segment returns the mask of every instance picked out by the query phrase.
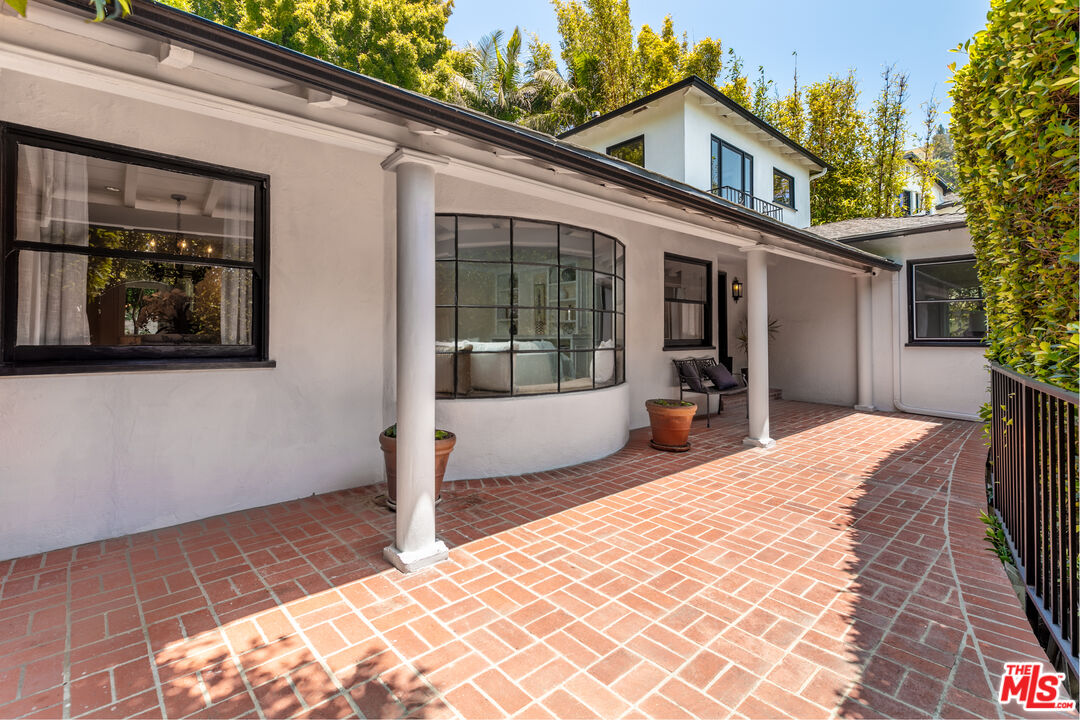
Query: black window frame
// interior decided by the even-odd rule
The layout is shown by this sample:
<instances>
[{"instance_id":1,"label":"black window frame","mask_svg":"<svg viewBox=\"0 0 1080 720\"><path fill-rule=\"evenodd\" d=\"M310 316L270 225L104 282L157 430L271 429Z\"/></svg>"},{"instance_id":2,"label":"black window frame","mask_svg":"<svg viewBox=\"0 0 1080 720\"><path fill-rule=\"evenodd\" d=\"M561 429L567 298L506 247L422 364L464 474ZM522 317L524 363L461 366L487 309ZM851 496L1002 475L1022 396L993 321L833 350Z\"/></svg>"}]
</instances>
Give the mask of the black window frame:
<instances>
[{"instance_id":1,"label":"black window frame","mask_svg":"<svg viewBox=\"0 0 1080 720\"><path fill-rule=\"evenodd\" d=\"M773 172L774 184L773 203L796 211L795 202L795 180L793 176L774 167ZM777 176L788 179L790 187L791 204L785 203L776 198L775 187L775 180Z\"/></svg>"},{"instance_id":2,"label":"black window frame","mask_svg":"<svg viewBox=\"0 0 1080 720\"><path fill-rule=\"evenodd\" d=\"M481 213L436 212L435 218L452 218L454 222L454 259L436 259L435 263L454 263L454 304L439 304L437 295L435 309L452 309L454 313L454 351L440 354L452 356L453 392L448 394L436 392L436 400L485 400L505 398L524 398L572 394L612 388L626 383L626 362L628 347L625 341L626 315L626 267L628 260L625 244L613 235L574 224L538 218ZM460 309L488 309L505 310L513 313L521 309L534 309L538 307L514 302L515 292L512 286L510 303L485 305L467 304L460 303L458 262L482 264L503 265L510 267L510 278L514 276L514 229L517 222L551 225L556 231L556 262L552 264L531 260L520 263L529 266L544 266L556 268L560 277L565 269L582 270L579 266L562 263L562 232L564 228L592 234L593 250L592 257L593 267L586 271L594 276L593 290L595 304L595 274L611 276L613 283L613 309L609 311L595 308L574 312L591 312L593 316L593 345L591 350L564 350L561 346L562 332L561 323L557 323L556 334L557 341L554 350L514 350L513 345L516 334L516 314L511 321L510 346L506 352L489 353L507 355L509 359L509 392L490 392L477 395L459 394L458 385L459 378L458 363L460 356L456 346L461 341L458 336ZM515 355L555 353L557 357L564 353L594 353L591 387L563 389L561 372L556 373L556 390L544 392L514 392ZM461 218L476 218L506 220L509 224L510 243L508 260L460 259L459 223ZM607 351L597 347L596 331L596 315L608 312L613 315L613 382L597 385L595 353ZM612 273L595 270L596 248L596 234L613 240ZM539 306L546 311L565 312L557 297L554 305ZM617 261L619 247L622 248L623 269L620 277ZM620 312L618 300L619 285L623 294L622 310ZM619 334L620 318L623 334Z\"/></svg>"},{"instance_id":3,"label":"black window frame","mask_svg":"<svg viewBox=\"0 0 1080 720\"><path fill-rule=\"evenodd\" d=\"M712 334L714 297L712 281L713 270L711 261L665 252L663 270L665 277L668 260L689 264L704 266L706 280L705 301L668 299L665 294L662 298L665 316L667 303L691 304L704 306L703 313L704 331L702 340L671 340L666 335L663 339L663 350L710 349L714 347Z\"/></svg>"},{"instance_id":4,"label":"black window frame","mask_svg":"<svg viewBox=\"0 0 1080 720\"><path fill-rule=\"evenodd\" d=\"M986 347L988 343L985 337L981 339L971 338L925 338L917 337L915 311L917 302L931 303L952 302L968 302L977 301L983 303L985 310L985 291L980 298L965 298L953 300L915 301L915 275L918 267L928 265L967 262L975 263L975 255L958 255L956 256L930 257L907 260L907 285L908 337L907 346L942 347Z\"/></svg>"},{"instance_id":5,"label":"black window frame","mask_svg":"<svg viewBox=\"0 0 1080 720\"><path fill-rule=\"evenodd\" d=\"M913 192L909 190L901 190L898 199L898 203L901 216L906 217L912 215Z\"/></svg>"},{"instance_id":6,"label":"black window frame","mask_svg":"<svg viewBox=\"0 0 1080 720\"><path fill-rule=\"evenodd\" d=\"M621 148L640 143L641 147L641 155L642 161L639 166L643 168L645 167L646 152L645 137L644 133L637 136L614 144L607 147L606 152L609 156L616 157L613 152ZM637 164L623 158L616 158L632 164Z\"/></svg>"},{"instance_id":7,"label":"black window frame","mask_svg":"<svg viewBox=\"0 0 1080 720\"><path fill-rule=\"evenodd\" d=\"M269 278L270 256L269 175L11 123L0 123L0 375L166 370L207 369L238 367L272 367L276 364L269 359ZM16 240L16 214L19 144L167 171L250 185L254 188L252 261L192 258L160 253L44 244ZM219 267L238 267L252 271L251 344L234 346L180 345L140 346L17 346L18 258L20 251L65 253L125 260L142 260Z\"/></svg>"},{"instance_id":8,"label":"black window frame","mask_svg":"<svg viewBox=\"0 0 1080 720\"><path fill-rule=\"evenodd\" d=\"M715 135L711 135L711 142L710 153L714 151L717 159L716 166L716 173L712 175L712 165L710 161L711 184L713 192L719 192L722 187L720 180L723 176L723 151L725 147L739 154L742 158L740 165L743 184L743 188L736 188L743 192L746 197L748 207L753 207L754 189L754 167L755 163L754 156L747 152ZM746 159L750 159L750 170L748 179L746 171Z\"/></svg>"}]
</instances>

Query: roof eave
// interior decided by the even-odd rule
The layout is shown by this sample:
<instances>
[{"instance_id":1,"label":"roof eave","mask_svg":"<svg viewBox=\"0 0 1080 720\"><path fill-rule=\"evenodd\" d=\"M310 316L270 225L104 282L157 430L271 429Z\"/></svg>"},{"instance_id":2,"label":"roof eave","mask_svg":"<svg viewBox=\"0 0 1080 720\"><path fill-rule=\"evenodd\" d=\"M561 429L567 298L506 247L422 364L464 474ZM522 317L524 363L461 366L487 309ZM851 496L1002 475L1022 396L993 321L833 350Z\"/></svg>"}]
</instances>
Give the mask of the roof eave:
<instances>
[{"instance_id":1,"label":"roof eave","mask_svg":"<svg viewBox=\"0 0 1080 720\"><path fill-rule=\"evenodd\" d=\"M900 266L884 258L773 220L699 190L666 179L617 159L564 143L551 136L497 120L325 62L157 2L146 4L130 15L114 22L145 34L165 38L251 68L348 97L354 101L395 115L441 127L465 137L525 154L537 160L576 171L599 180L663 199L716 219L737 223L864 267L898 270ZM86 18L93 12L81 0L39 0Z\"/></svg>"}]
</instances>

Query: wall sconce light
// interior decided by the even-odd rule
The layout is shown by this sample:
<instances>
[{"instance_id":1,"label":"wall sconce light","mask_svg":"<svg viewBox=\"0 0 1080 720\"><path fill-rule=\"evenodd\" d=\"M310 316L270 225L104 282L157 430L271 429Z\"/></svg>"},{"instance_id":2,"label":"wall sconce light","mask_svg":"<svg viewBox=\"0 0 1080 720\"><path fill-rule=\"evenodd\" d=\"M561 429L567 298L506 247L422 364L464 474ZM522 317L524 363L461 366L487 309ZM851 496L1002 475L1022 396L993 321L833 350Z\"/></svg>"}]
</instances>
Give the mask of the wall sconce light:
<instances>
[{"instance_id":1,"label":"wall sconce light","mask_svg":"<svg viewBox=\"0 0 1080 720\"><path fill-rule=\"evenodd\" d=\"M736 276L731 283L731 292L734 302L737 303L743 296L744 285Z\"/></svg>"}]
</instances>

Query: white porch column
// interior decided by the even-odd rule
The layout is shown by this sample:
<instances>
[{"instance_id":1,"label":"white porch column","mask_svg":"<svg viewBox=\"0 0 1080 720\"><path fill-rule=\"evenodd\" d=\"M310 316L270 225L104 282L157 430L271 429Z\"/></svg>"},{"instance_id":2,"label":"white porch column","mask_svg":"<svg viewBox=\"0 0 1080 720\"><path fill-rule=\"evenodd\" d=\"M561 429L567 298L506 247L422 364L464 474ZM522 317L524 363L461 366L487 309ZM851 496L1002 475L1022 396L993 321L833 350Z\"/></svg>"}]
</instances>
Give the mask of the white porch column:
<instances>
[{"instance_id":1,"label":"white porch column","mask_svg":"<svg viewBox=\"0 0 1080 720\"><path fill-rule=\"evenodd\" d=\"M769 348L768 329L767 250L762 246L755 246L745 250L747 257L747 277L745 285L748 305L747 309L748 393L749 435L743 440L746 445L765 448L775 446L775 441L770 437L769 410Z\"/></svg>"},{"instance_id":2,"label":"white porch column","mask_svg":"<svg viewBox=\"0 0 1080 720\"><path fill-rule=\"evenodd\" d=\"M435 392L435 212L434 179L436 167L447 164L447 159L400 147L383 162L383 169L396 171L397 201L397 331L396 366L397 444L397 504L395 544L384 549L384 557L402 572L412 572L447 558L447 547L435 536L434 475Z\"/></svg>"},{"instance_id":3,"label":"white porch column","mask_svg":"<svg viewBox=\"0 0 1080 720\"><path fill-rule=\"evenodd\" d=\"M866 273L856 274L857 308L857 401L854 409L862 411L874 411L873 400L872 333L872 310L871 275Z\"/></svg>"}]
</instances>

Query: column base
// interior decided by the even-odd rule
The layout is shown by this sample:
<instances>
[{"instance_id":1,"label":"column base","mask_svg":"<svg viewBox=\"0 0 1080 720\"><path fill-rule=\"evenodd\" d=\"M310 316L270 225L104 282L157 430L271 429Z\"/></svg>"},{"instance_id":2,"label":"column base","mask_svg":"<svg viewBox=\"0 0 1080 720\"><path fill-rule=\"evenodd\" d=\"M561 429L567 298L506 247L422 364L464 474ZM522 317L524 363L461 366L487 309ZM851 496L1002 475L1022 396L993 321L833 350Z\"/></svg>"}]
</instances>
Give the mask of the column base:
<instances>
[{"instance_id":1,"label":"column base","mask_svg":"<svg viewBox=\"0 0 1080 720\"><path fill-rule=\"evenodd\" d=\"M402 552L393 545L385 547L383 553L384 558L402 573L412 573L433 565L448 558L448 550L443 540L436 540L433 545L420 551Z\"/></svg>"},{"instance_id":2,"label":"column base","mask_svg":"<svg viewBox=\"0 0 1080 720\"><path fill-rule=\"evenodd\" d=\"M863 412L875 412L876 408L871 405L865 405L857 404L853 406L856 411Z\"/></svg>"},{"instance_id":3,"label":"column base","mask_svg":"<svg viewBox=\"0 0 1080 720\"><path fill-rule=\"evenodd\" d=\"M743 441L744 445L751 447L766 449L775 447L776 441L771 438L757 439L759 438L746 437Z\"/></svg>"}]
</instances>

